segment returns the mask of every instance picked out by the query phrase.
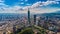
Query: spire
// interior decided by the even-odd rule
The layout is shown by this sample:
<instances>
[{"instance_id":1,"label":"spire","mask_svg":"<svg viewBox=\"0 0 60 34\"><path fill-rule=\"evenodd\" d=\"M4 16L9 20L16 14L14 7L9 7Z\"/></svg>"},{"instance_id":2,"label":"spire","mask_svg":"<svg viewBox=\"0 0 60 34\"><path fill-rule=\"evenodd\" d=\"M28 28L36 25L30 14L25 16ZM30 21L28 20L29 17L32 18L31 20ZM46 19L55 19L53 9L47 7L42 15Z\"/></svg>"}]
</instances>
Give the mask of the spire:
<instances>
[{"instance_id":1,"label":"spire","mask_svg":"<svg viewBox=\"0 0 60 34\"><path fill-rule=\"evenodd\" d=\"M28 10L29 12L29 7Z\"/></svg>"}]
</instances>

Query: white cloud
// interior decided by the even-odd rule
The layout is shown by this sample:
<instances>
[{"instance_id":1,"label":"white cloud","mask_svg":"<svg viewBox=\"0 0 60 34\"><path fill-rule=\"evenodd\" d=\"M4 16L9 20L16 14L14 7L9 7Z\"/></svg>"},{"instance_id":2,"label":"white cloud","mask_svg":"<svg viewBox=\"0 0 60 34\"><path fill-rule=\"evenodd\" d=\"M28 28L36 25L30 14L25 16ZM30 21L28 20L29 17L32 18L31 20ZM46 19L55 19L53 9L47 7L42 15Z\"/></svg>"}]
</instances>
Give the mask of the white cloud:
<instances>
[{"instance_id":1,"label":"white cloud","mask_svg":"<svg viewBox=\"0 0 60 34\"><path fill-rule=\"evenodd\" d=\"M17 6L17 5L12 7L8 7L10 6L4 4L4 1L0 0L0 13L24 13L25 11L27 10L23 10L21 6ZM23 2L20 4L25 4ZM23 11L24 11L24 12L23 12Z\"/></svg>"},{"instance_id":2,"label":"white cloud","mask_svg":"<svg viewBox=\"0 0 60 34\"><path fill-rule=\"evenodd\" d=\"M50 1L42 2L40 1L35 3L31 6L25 6L24 9L28 9L28 8L32 9L40 7L45 6L52 4L59 4L59 2L55 1ZM26 4L29 5L31 4Z\"/></svg>"},{"instance_id":3,"label":"white cloud","mask_svg":"<svg viewBox=\"0 0 60 34\"><path fill-rule=\"evenodd\" d=\"M0 0L0 5L5 5L3 0Z\"/></svg>"},{"instance_id":4,"label":"white cloud","mask_svg":"<svg viewBox=\"0 0 60 34\"><path fill-rule=\"evenodd\" d=\"M60 0L54 0L56 1L60 1Z\"/></svg>"},{"instance_id":5,"label":"white cloud","mask_svg":"<svg viewBox=\"0 0 60 34\"><path fill-rule=\"evenodd\" d=\"M24 2L19 3L22 4L24 4Z\"/></svg>"},{"instance_id":6,"label":"white cloud","mask_svg":"<svg viewBox=\"0 0 60 34\"><path fill-rule=\"evenodd\" d=\"M4 7L1 11L0 9L1 12L0 13L19 13L19 14L23 13L27 13L28 9L25 7L23 10L22 7L18 6L13 6L15 7L8 7L10 8L6 7ZM31 13L37 14L38 13L47 13L54 12L60 10L59 8L36 8L34 9L30 9ZM28 5L28 7L29 7L29 6Z\"/></svg>"},{"instance_id":7,"label":"white cloud","mask_svg":"<svg viewBox=\"0 0 60 34\"><path fill-rule=\"evenodd\" d=\"M30 8L31 13L46 13L53 12L59 10L60 10L59 8L51 8L53 9L45 8L46 9L40 7L42 6L46 6L52 4L59 4L59 2L55 1L50 1L42 2L40 1L35 3L31 6L27 6L23 7L21 6L17 6L17 5L13 7L8 7L10 6L6 5L3 3L4 1L0 3L1 6L2 4L2 7L0 7L0 13L27 13L28 8ZM23 2L19 4L25 4ZM29 5L31 4L26 4ZM38 7L39 7L41 8L37 8Z\"/></svg>"},{"instance_id":8,"label":"white cloud","mask_svg":"<svg viewBox=\"0 0 60 34\"><path fill-rule=\"evenodd\" d=\"M0 13L26 13L27 10L22 8L23 7L17 6L13 6L15 7L1 7L0 9Z\"/></svg>"},{"instance_id":9,"label":"white cloud","mask_svg":"<svg viewBox=\"0 0 60 34\"><path fill-rule=\"evenodd\" d=\"M50 1L42 2L40 1L36 3L31 6L33 8L44 6L46 6L52 4L59 4L59 2L55 1Z\"/></svg>"},{"instance_id":10,"label":"white cloud","mask_svg":"<svg viewBox=\"0 0 60 34\"><path fill-rule=\"evenodd\" d=\"M5 1L1 0L0 1L0 3Z\"/></svg>"},{"instance_id":11,"label":"white cloud","mask_svg":"<svg viewBox=\"0 0 60 34\"><path fill-rule=\"evenodd\" d=\"M27 3L26 5L30 6L32 4Z\"/></svg>"}]
</instances>

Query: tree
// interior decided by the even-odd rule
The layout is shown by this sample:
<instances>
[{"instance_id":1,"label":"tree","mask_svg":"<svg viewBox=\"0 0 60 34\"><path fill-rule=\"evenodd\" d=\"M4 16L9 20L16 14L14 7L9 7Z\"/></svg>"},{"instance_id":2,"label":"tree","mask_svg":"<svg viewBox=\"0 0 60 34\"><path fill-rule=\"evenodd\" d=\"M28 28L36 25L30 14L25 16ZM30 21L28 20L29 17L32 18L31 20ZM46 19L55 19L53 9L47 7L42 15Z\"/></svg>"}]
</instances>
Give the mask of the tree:
<instances>
[{"instance_id":1,"label":"tree","mask_svg":"<svg viewBox=\"0 0 60 34\"><path fill-rule=\"evenodd\" d=\"M30 28L28 28L18 33L19 34L34 34L33 30Z\"/></svg>"}]
</instances>

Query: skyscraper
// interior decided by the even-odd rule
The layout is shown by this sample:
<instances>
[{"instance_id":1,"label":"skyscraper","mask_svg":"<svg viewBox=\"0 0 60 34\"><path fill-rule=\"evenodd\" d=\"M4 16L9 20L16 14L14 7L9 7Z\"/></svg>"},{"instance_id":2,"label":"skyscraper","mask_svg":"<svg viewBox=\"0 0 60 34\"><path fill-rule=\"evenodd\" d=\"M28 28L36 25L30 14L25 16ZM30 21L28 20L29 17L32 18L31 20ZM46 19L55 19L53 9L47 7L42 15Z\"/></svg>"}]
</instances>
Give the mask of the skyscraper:
<instances>
[{"instance_id":1,"label":"skyscraper","mask_svg":"<svg viewBox=\"0 0 60 34\"><path fill-rule=\"evenodd\" d=\"M30 12L28 8L28 20L29 24L31 24L30 17Z\"/></svg>"},{"instance_id":2,"label":"skyscraper","mask_svg":"<svg viewBox=\"0 0 60 34\"><path fill-rule=\"evenodd\" d=\"M34 25L36 25L36 15L34 15Z\"/></svg>"}]
</instances>

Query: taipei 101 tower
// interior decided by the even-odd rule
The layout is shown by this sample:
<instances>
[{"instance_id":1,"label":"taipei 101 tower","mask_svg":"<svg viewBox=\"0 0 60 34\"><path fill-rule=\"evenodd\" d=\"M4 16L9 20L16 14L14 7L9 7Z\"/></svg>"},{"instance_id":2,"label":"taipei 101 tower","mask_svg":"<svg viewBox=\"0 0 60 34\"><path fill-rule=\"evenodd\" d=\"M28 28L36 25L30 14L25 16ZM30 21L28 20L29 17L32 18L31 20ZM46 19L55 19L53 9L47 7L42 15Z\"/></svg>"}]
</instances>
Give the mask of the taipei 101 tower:
<instances>
[{"instance_id":1,"label":"taipei 101 tower","mask_svg":"<svg viewBox=\"0 0 60 34\"><path fill-rule=\"evenodd\" d=\"M30 17L30 12L28 8L28 23L31 24Z\"/></svg>"}]
</instances>

